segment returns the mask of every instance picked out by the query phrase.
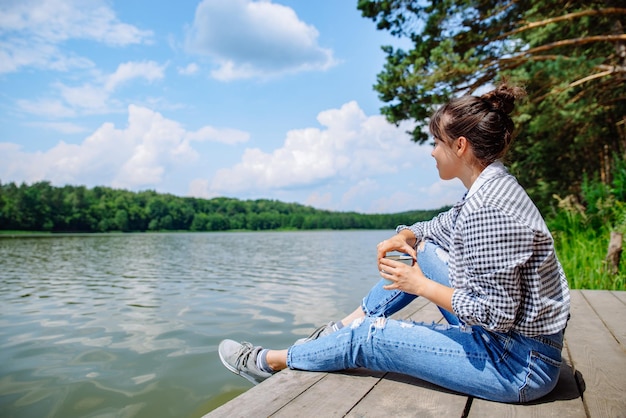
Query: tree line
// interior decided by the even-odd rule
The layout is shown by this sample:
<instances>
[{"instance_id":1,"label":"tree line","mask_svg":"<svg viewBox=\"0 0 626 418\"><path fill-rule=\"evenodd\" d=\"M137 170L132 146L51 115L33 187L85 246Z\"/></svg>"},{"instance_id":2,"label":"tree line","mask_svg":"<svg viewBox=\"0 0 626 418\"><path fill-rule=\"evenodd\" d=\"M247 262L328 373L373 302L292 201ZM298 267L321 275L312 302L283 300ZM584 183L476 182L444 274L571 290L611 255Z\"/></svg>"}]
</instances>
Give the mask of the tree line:
<instances>
[{"instance_id":1,"label":"tree line","mask_svg":"<svg viewBox=\"0 0 626 418\"><path fill-rule=\"evenodd\" d=\"M223 197L205 199L162 194L150 190L138 192L101 187L71 186L55 187L49 182L44 181L31 184L0 183L0 230L67 232L94 232L195 231L262 230L291 229L301 230L320 229L391 229L400 224L408 224L421 220L426 220L447 209L402 212L393 214L364 214L353 212L334 212L294 203L286 203L269 199L243 200Z\"/></svg>"}]
</instances>

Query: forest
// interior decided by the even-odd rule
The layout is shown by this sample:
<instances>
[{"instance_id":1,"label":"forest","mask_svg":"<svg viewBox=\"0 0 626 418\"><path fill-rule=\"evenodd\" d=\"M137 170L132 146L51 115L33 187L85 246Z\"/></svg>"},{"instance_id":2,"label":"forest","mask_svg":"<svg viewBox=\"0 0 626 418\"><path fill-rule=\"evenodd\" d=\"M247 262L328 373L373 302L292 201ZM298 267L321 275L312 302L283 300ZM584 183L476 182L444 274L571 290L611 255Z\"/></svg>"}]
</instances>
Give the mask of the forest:
<instances>
[{"instance_id":1,"label":"forest","mask_svg":"<svg viewBox=\"0 0 626 418\"><path fill-rule=\"evenodd\" d=\"M304 205L264 199L252 200L241 200L223 197L208 199L181 197L149 191L134 192L103 187L70 186L56 187L45 181L30 184L0 183L0 231L93 232L199 231L306 229L392 229L399 225L429 219L447 207L436 210L414 211L392 214L362 214L354 212L335 212L317 209Z\"/></svg>"}]
</instances>

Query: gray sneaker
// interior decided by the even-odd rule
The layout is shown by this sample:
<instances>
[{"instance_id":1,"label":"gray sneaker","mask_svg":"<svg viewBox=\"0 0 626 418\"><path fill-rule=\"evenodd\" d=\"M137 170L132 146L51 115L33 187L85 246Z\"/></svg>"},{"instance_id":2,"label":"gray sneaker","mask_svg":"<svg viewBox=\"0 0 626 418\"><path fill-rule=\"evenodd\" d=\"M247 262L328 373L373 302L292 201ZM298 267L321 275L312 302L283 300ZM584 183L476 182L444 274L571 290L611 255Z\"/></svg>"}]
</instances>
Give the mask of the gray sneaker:
<instances>
[{"instance_id":1,"label":"gray sneaker","mask_svg":"<svg viewBox=\"0 0 626 418\"><path fill-rule=\"evenodd\" d=\"M330 334L336 331L333 327L336 323L332 321L327 324L319 327L311 333L308 337L299 339L293 345L299 345L319 338Z\"/></svg>"},{"instance_id":2,"label":"gray sneaker","mask_svg":"<svg viewBox=\"0 0 626 418\"><path fill-rule=\"evenodd\" d=\"M243 377L255 385L260 383L273 374L261 370L257 367L256 362L257 357L262 348L259 346L254 347L251 343L247 342L237 343L239 342L227 339L219 343L218 352L220 359L226 368L234 373Z\"/></svg>"}]
</instances>

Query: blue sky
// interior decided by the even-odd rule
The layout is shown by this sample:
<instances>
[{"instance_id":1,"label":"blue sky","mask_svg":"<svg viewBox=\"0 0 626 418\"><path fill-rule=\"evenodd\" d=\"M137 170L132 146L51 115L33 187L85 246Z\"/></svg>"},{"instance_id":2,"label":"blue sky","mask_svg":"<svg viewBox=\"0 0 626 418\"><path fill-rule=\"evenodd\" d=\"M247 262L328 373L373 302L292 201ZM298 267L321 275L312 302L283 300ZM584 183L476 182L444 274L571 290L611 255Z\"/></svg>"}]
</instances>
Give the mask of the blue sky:
<instances>
[{"instance_id":1,"label":"blue sky","mask_svg":"<svg viewBox=\"0 0 626 418\"><path fill-rule=\"evenodd\" d=\"M439 181L430 145L418 146L405 133L410 125L393 126L378 111L383 104L372 87L385 62L381 45L403 46L402 41L376 30L374 22L361 17L355 1L341 0L292 1L210 0L149 1L51 0L3 0L0 4L0 182L50 181L53 185L100 185L137 191L149 189L181 196L211 197L225 196L243 199L266 198L309 205L323 209L369 213L390 213L416 209L432 209L454 203L464 191L460 181Z\"/></svg>"}]
</instances>

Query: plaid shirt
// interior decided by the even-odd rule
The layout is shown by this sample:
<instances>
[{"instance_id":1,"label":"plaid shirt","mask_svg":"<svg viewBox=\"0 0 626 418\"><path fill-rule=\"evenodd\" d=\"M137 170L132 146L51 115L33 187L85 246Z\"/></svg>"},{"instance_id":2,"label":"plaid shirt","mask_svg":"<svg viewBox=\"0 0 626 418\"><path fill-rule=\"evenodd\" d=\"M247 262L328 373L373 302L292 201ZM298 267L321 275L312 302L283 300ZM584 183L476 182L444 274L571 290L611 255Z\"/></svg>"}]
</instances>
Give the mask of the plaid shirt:
<instances>
[{"instance_id":1,"label":"plaid shirt","mask_svg":"<svg viewBox=\"0 0 626 418\"><path fill-rule=\"evenodd\" d=\"M553 334L565 328L569 314L570 299L567 280L555 253L552 237L539 211L524 190L500 162L495 162L484 170L463 199L452 208L429 221L416 223L411 226L400 225L396 230L410 229L418 240L431 240L450 253L449 267L450 283L454 290L452 301L453 311L465 325L478 325L490 330L499 332L516 331L526 336Z\"/></svg>"}]
</instances>

